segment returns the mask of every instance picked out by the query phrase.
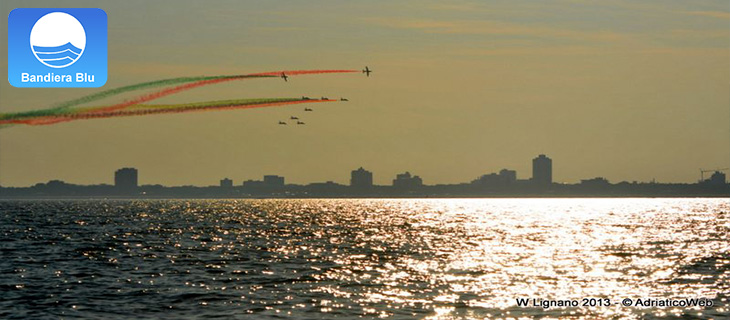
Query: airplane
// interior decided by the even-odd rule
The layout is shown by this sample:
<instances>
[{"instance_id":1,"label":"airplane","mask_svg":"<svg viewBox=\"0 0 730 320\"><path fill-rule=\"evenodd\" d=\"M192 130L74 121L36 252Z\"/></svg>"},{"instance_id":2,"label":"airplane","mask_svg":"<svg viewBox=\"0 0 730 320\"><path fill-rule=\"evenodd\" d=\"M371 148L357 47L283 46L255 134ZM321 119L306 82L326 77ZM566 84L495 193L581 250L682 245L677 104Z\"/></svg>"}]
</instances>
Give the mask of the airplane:
<instances>
[{"instance_id":1,"label":"airplane","mask_svg":"<svg viewBox=\"0 0 730 320\"><path fill-rule=\"evenodd\" d=\"M366 66L364 70L361 71L367 75L365 76L368 76L369 78L370 73L374 71L371 70Z\"/></svg>"},{"instance_id":2,"label":"airplane","mask_svg":"<svg viewBox=\"0 0 730 320\"><path fill-rule=\"evenodd\" d=\"M313 111L313 109L309 108L307 108L305 107L304 111Z\"/></svg>"},{"instance_id":3,"label":"airplane","mask_svg":"<svg viewBox=\"0 0 730 320\"><path fill-rule=\"evenodd\" d=\"M291 116L290 119L293 120L299 120L299 118L294 116Z\"/></svg>"},{"instance_id":4,"label":"airplane","mask_svg":"<svg viewBox=\"0 0 730 320\"><path fill-rule=\"evenodd\" d=\"M279 121L278 124L281 125L287 125L287 123L282 121Z\"/></svg>"},{"instance_id":5,"label":"airplane","mask_svg":"<svg viewBox=\"0 0 730 320\"><path fill-rule=\"evenodd\" d=\"M350 101L348 99L344 98L340 98L340 101Z\"/></svg>"},{"instance_id":6,"label":"airplane","mask_svg":"<svg viewBox=\"0 0 730 320\"><path fill-rule=\"evenodd\" d=\"M288 77L283 71L281 74L281 78L282 78L286 81L284 82L288 82Z\"/></svg>"},{"instance_id":7,"label":"airplane","mask_svg":"<svg viewBox=\"0 0 730 320\"><path fill-rule=\"evenodd\" d=\"M301 121L297 121L297 125L305 125L305 123Z\"/></svg>"}]
</instances>

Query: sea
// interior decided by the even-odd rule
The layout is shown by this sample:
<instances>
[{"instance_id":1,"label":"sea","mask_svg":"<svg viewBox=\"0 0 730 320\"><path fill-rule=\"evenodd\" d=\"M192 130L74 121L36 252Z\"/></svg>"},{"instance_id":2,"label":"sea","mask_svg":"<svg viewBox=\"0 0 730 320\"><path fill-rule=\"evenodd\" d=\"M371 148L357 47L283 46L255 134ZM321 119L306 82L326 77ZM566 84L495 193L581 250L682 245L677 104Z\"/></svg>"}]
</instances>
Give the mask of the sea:
<instances>
[{"instance_id":1,"label":"sea","mask_svg":"<svg viewBox=\"0 0 730 320\"><path fill-rule=\"evenodd\" d=\"M728 319L730 312L730 198L650 198L542 199L290 199L244 200L0 200L0 318L5 319L540 319Z\"/></svg>"}]
</instances>

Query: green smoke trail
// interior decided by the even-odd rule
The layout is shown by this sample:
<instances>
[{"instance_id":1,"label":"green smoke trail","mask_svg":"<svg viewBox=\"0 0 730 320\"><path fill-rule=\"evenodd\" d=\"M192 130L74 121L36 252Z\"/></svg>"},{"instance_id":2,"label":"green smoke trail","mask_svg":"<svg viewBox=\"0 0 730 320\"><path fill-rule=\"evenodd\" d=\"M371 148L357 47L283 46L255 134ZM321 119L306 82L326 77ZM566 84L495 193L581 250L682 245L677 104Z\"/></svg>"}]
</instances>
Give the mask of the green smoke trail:
<instances>
[{"instance_id":1,"label":"green smoke trail","mask_svg":"<svg viewBox=\"0 0 730 320\"><path fill-rule=\"evenodd\" d=\"M227 81L236 80L253 77L284 77L285 74L294 75L321 74L344 73L349 73L356 72L356 70L338 70L330 69L328 70L304 70L280 71L251 74L199 81L180 85L153 93L145 95L111 106L99 111L104 112L113 111L123 109L136 104L141 104L145 102L157 99L169 95L189 90L195 88L220 83Z\"/></svg>"},{"instance_id":2,"label":"green smoke trail","mask_svg":"<svg viewBox=\"0 0 730 320\"><path fill-rule=\"evenodd\" d=\"M260 98L256 99L241 99L201 102L178 104L171 104L137 105L124 109L124 112L128 112L132 113L141 110L156 110L175 109L180 110L185 109L207 107L215 107L235 105L248 105L261 104L285 102L298 101L304 101L300 98Z\"/></svg>"},{"instance_id":3,"label":"green smoke trail","mask_svg":"<svg viewBox=\"0 0 730 320\"><path fill-rule=\"evenodd\" d=\"M107 107L86 108L79 112L70 113L45 117L41 117L19 120L0 120L0 127L7 125L21 124L34 125L47 125L77 120L107 118L129 116L137 116L168 113L180 113L200 111L208 111L238 109L271 107L305 103L335 102L337 100L323 100L292 98L261 98L259 99L244 99L213 101L178 104L154 105L145 105L143 104L131 106L122 110L106 111L100 111Z\"/></svg>"},{"instance_id":4,"label":"green smoke trail","mask_svg":"<svg viewBox=\"0 0 730 320\"><path fill-rule=\"evenodd\" d=\"M193 82L219 79L234 78L262 78L277 77L272 75L222 75L218 76L183 77L159 80L135 84L107 90L60 103L52 108L22 112L0 114L0 120L6 120L28 118L52 116L67 113L70 108L83 104L99 100L116 95L133 91Z\"/></svg>"},{"instance_id":5,"label":"green smoke trail","mask_svg":"<svg viewBox=\"0 0 730 320\"><path fill-rule=\"evenodd\" d=\"M120 110L168 95L198 87L232 80L248 78L268 78L289 75L321 74L336 73L350 73L357 72L357 70L304 70L276 71L251 74L190 77L183 77L140 83L104 91L61 103L52 108L22 112L0 114L0 128L7 125L32 122L36 119L53 117L79 113L78 109L70 109L76 106L131 91L164 86L177 85L177 86L110 106L100 107L92 112L106 113ZM86 118L92 118L88 114Z\"/></svg>"}]
</instances>

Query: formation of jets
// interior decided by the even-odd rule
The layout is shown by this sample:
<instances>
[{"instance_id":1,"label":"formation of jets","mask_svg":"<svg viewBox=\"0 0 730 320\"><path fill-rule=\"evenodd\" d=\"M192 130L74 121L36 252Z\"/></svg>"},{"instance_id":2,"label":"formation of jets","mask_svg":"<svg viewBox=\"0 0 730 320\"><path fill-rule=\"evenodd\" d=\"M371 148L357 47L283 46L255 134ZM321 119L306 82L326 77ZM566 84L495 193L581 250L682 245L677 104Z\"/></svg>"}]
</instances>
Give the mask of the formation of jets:
<instances>
[{"instance_id":1,"label":"formation of jets","mask_svg":"<svg viewBox=\"0 0 730 320\"><path fill-rule=\"evenodd\" d=\"M301 119L297 116L292 116L294 115L290 116L289 120L296 120L296 124L299 125L305 125L306 123L302 121L299 120ZM315 111L311 108L305 107L304 110L306 112L310 112ZM289 124L285 121L279 121L278 124L281 125L286 125ZM311 100L309 97L303 96L302 95L302 100ZM344 98L340 98L340 101L349 101L348 99ZM322 96L322 100L328 100L328 98Z\"/></svg>"},{"instance_id":2,"label":"formation of jets","mask_svg":"<svg viewBox=\"0 0 730 320\"><path fill-rule=\"evenodd\" d=\"M296 124L299 125L305 125L304 121L300 121L298 117L294 116L290 116L290 120L296 120ZM362 71L363 74L364 72L368 78L373 71L367 66ZM285 72L282 72L280 76L285 82L288 82L289 75L288 77ZM312 99L306 96L302 96L300 100L312 100ZM305 107L304 110L305 112L309 112L313 111L313 109ZM281 125L287 125L287 122L283 121L279 121L278 124ZM329 98L322 96L320 100L329 100ZM348 99L340 97L340 101L349 101Z\"/></svg>"},{"instance_id":3,"label":"formation of jets","mask_svg":"<svg viewBox=\"0 0 730 320\"><path fill-rule=\"evenodd\" d=\"M296 123L298 125L305 125L305 122L299 121L297 117L292 116L291 118L292 120L296 119L297 120ZM278 124L281 125L287 125L287 122L283 121L279 121Z\"/></svg>"},{"instance_id":4,"label":"formation of jets","mask_svg":"<svg viewBox=\"0 0 730 320\"><path fill-rule=\"evenodd\" d=\"M296 124L299 125L304 125L305 123L301 121L296 121ZM279 121L279 125L287 125L287 122L281 121Z\"/></svg>"}]
</instances>

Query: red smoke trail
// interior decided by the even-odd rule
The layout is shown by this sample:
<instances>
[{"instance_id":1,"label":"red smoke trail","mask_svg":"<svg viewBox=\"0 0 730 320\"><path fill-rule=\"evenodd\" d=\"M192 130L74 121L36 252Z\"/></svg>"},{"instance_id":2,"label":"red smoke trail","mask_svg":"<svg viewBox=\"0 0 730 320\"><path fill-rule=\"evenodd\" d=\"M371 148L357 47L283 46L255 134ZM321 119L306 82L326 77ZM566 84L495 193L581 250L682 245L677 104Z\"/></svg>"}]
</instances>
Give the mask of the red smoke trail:
<instances>
[{"instance_id":1,"label":"red smoke trail","mask_svg":"<svg viewBox=\"0 0 730 320\"><path fill-rule=\"evenodd\" d=\"M356 70L293 70L291 71L279 71L267 72L261 73L249 74L249 76L279 76L285 74L288 76L296 75L313 74L339 73L356 73L360 71Z\"/></svg>"},{"instance_id":2,"label":"red smoke trail","mask_svg":"<svg viewBox=\"0 0 730 320\"><path fill-rule=\"evenodd\" d=\"M153 93L145 95L111 106L89 112L90 113L100 113L109 112L125 108L129 106L135 105L158 99L162 97L188 90L198 87L213 84L235 80L240 79L246 79L242 77L232 76L233 77L199 81L166 89Z\"/></svg>"},{"instance_id":3,"label":"red smoke trail","mask_svg":"<svg viewBox=\"0 0 730 320\"><path fill-rule=\"evenodd\" d=\"M224 105L200 106L177 108L154 109L122 111L112 111L101 113L95 112L79 114L63 115L23 120L16 120L8 123L16 124L39 125L47 125L76 120L82 120L100 118L107 118L129 116L136 116L153 114L198 112L224 110L262 108L307 103L334 102L337 100L296 100L294 101L289 101L255 104L240 104ZM6 124L1 121L0 124Z\"/></svg>"},{"instance_id":4,"label":"red smoke trail","mask_svg":"<svg viewBox=\"0 0 730 320\"><path fill-rule=\"evenodd\" d=\"M356 70L294 70L292 71L276 71L243 75L239 75L223 78L199 81L178 86L166 89L153 93L141 96L137 98L101 109L93 111L94 113L99 112L101 113L113 111L125 108L134 105L154 100L169 95L192 89L198 87L219 83L235 80L245 79L253 77L269 77L278 76L285 73L287 76L311 74L345 73L352 73L359 72Z\"/></svg>"},{"instance_id":5,"label":"red smoke trail","mask_svg":"<svg viewBox=\"0 0 730 320\"><path fill-rule=\"evenodd\" d=\"M349 70L341 69L339 70L301 70L275 71L242 75L237 75L225 76L218 78L198 81L185 84L141 96L131 100L107 107L91 110L77 114L87 114L111 112L119 110L134 105L154 100L166 96L199 87L228 81L251 78L262 77L277 77L283 74L290 76L312 74L345 73L356 73L360 71L356 70ZM45 116L26 117L19 119L6 119L0 120L0 125L9 124L49 124L61 122L70 121L68 116L75 113L62 113L60 114Z\"/></svg>"}]
</instances>

